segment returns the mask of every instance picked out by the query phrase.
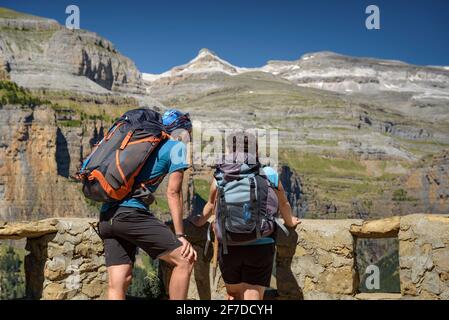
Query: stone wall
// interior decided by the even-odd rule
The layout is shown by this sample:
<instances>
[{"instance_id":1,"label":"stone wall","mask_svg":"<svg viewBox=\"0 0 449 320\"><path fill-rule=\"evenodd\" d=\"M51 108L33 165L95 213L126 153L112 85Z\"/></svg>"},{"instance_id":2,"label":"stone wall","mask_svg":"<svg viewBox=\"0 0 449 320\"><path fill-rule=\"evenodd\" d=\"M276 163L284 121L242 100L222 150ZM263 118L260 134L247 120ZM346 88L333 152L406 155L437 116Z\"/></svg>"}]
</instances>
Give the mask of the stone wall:
<instances>
[{"instance_id":1,"label":"stone wall","mask_svg":"<svg viewBox=\"0 0 449 320\"><path fill-rule=\"evenodd\" d=\"M422 214L400 217L393 217L380 220L369 221L344 219L340 220L304 220L288 237L280 232L277 241L277 250L275 272L271 287L276 288L280 299L449 299L449 216ZM60 218L27 223L12 223L0 222L0 239L14 239L27 238L27 249L30 253L25 257L25 265L28 297L36 299L105 299L107 281L102 242L95 230L95 220L82 218ZM401 294L357 294L359 278L355 262L355 244L357 238L384 238L397 237L399 241L399 266ZM207 257L203 255L206 239L207 226L199 229L185 221L185 229L199 255L191 280L189 291L189 299L224 299L226 296L219 269L213 282L211 262L212 252L210 247ZM165 284L170 274L170 267L161 263L161 273Z\"/></svg>"},{"instance_id":2,"label":"stone wall","mask_svg":"<svg viewBox=\"0 0 449 320\"><path fill-rule=\"evenodd\" d=\"M79 218L41 220L37 222L25 223L0 223L0 239L14 239L27 238L26 249L30 252L25 258L26 291L27 297L34 299L49 299L53 300L76 299L101 299L106 297L107 275L104 263L103 245L94 228L96 220Z\"/></svg>"},{"instance_id":3,"label":"stone wall","mask_svg":"<svg viewBox=\"0 0 449 320\"><path fill-rule=\"evenodd\" d=\"M361 224L361 220L303 220L300 226L287 237L282 232L278 233L276 264L277 288L281 297L288 299L297 299L338 298L342 295L350 295L355 292L358 284L355 270L354 239L350 231L350 226Z\"/></svg>"},{"instance_id":4,"label":"stone wall","mask_svg":"<svg viewBox=\"0 0 449 320\"><path fill-rule=\"evenodd\" d=\"M399 256L400 268L401 290L403 295L410 298L433 299L440 299L449 300L449 217L426 215L410 215L402 218L399 233Z\"/></svg>"},{"instance_id":5,"label":"stone wall","mask_svg":"<svg viewBox=\"0 0 449 320\"><path fill-rule=\"evenodd\" d=\"M416 214L402 217L394 217L370 221L344 219L340 220L304 220L295 230L290 230L290 236L279 233L277 241L277 250L275 271L276 277L271 286L277 289L280 299L425 299L449 299L449 216L424 214ZM401 294L367 293L358 293L359 276L355 262L356 238L393 238L399 238L399 267ZM219 282L212 289L212 297L220 298L225 296L223 286Z\"/></svg>"}]
</instances>

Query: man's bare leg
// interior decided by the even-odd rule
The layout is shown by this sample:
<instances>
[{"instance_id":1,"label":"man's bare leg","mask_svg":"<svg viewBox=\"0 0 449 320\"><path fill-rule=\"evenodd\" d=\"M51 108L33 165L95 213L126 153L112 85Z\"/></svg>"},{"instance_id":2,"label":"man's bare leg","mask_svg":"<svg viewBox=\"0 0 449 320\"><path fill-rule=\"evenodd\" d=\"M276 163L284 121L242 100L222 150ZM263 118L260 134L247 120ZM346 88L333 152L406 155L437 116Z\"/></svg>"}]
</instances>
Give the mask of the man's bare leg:
<instances>
[{"instance_id":1,"label":"man's bare leg","mask_svg":"<svg viewBox=\"0 0 449 320\"><path fill-rule=\"evenodd\" d=\"M123 264L121 265L117 265L111 266L107 268L108 274L108 300L125 300L127 290L131 282L132 278L132 264Z\"/></svg>"},{"instance_id":2,"label":"man's bare leg","mask_svg":"<svg viewBox=\"0 0 449 320\"><path fill-rule=\"evenodd\" d=\"M189 260L183 257L181 253L182 247L178 247L178 248L163 256L159 258L174 266L169 283L169 296L170 300L186 300L188 292L190 277L191 273L193 269L194 260Z\"/></svg>"}]
</instances>

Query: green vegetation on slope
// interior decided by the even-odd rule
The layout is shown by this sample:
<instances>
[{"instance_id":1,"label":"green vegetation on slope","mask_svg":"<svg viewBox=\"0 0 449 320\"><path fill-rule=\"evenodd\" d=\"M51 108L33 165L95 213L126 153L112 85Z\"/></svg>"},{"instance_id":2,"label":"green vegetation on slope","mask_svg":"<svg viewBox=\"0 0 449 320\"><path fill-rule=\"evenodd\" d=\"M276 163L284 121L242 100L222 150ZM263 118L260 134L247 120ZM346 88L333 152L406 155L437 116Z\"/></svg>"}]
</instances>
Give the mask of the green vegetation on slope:
<instances>
[{"instance_id":1,"label":"green vegetation on slope","mask_svg":"<svg viewBox=\"0 0 449 320\"><path fill-rule=\"evenodd\" d=\"M33 91L34 94L39 97L44 97L52 102L52 108L58 113L63 113L69 111L77 116L81 120L102 120L106 122L112 122L125 112L138 106L137 101L131 98L126 98L114 96L100 96L96 97L61 91L55 92L51 92L44 90Z\"/></svg>"},{"instance_id":2,"label":"green vegetation on slope","mask_svg":"<svg viewBox=\"0 0 449 320\"><path fill-rule=\"evenodd\" d=\"M0 80L0 107L8 104L26 107L34 107L40 105L49 105L56 113L61 120L58 120L58 125L64 127L81 127L88 121L102 121L106 127L128 110L136 108L137 102L133 99L113 96L95 97L85 96L73 93L63 92L48 92L44 90L29 90L19 86L14 82L6 80Z\"/></svg>"},{"instance_id":3,"label":"green vegetation on slope","mask_svg":"<svg viewBox=\"0 0 449 320\"><path fill-rule=\"evenodd\" d=\"M194 179L194 185L195 193L199 195L203 200L207 201L209 196L210 183L206 180L200 179Z\"/></svg>"},{"instance_id":4,"label":"green vegetation on slope","mask_svg":"<svg viewBox=\"0 0 449 320\"><path fill-rule=\"evenodd\" d=\"M335 205L338 210L331 215L327 215L326 218L349 218L353 212L353 203L359 203L361 207L359 209L371 214L375 210L381 212L376 205L385 205L384 192L400 175L388 171L388 160L382 160L372 161L374 170L355 156L347 155L338 155L324 152L320 154L306 153L295 150L280 150L279 155L280 163L288 165L302 177L306 195L310 204L307 218L318 218L323 217L323 206Z\"/></svg>"},{"instance_id":5,"label":"green vegetation on slope","mask_svg":"<svg viewBox=\"0 0 449 320\"><path fill-rule=\"evenodd\" d=\"M154 211L155 214L163 215L169 213L169 209L168 202L165 196L165 194L158 196L156 194L156 201L150 206L150 210L153 211Z\"/></svg>"},{"instance_id":6,"label":"green vegetation on slope","mask_svg":"<svg viewBox=\"0 0 449 320\"><path fill-rule=\"evenodd\" d=\"M65 127L80 127L82 125L82 121L80 120L59 120L58 123L60 126Z\"/></svg>"},{"instance_id":7,"label":"green vegetation on slope","mask_svg":"<svg viewBox=\"0 0 449 320\"><path fill-rule=\"evenodd\" d=\"M397 201L401 202L406 201L415 201L416 199L409 197L407 191L403 189L398 189L394 191L392 197L392 201Z\"/></svg>"},{"instance_id":8,"label":"green vegetation on slope","mask_svg":"<svg viewBox=\"0 0 449 320\"><path fill-rule=\"evenodd\" d=\"M366 167L361 164L355 157L353 159L349 158L337 158L331 155L321 155L288 150L281 150L279 154L280 160L285 162L303 175L318 175L327 177L342 178L362 178L366 177Z\"/></svg>"},{"instance_id":9,"label":"green vegetation on slope","mask_svg":"<svg viewBox=\"0 0 449 320\"><path fill-rule=\"evenodd\" d=\"M29 107L33 107L42 104L48 103L48 101L43 100L35 96L28 90L18 86L17 84L11 81L5 80L0 80L0 104L1 106L9 104L14 105L19 105Z\"/></svg>"},{"instance_id":10,"label":"green vegetation on slope","mask_svg":"<svg viewBox=\"0 0 449 320\"><path fill-rule=\"evenodd\" d=\"M115 120L128 110L136 108L138 104L136 100L132 98L115 96L94 96L84 95L63 91L57 91L37 90L32 93L38 97L44 97L50 101L52 109L56 112L57 116L63 116L64 120L59 120L60 126L73 127L80 127L89 121L100 121L107 127L112 124Z\"/></svg>"},{"instance_id":11,"label":"green vegetation on slope","mask_svg":"<svg viewBox=\"0 0 449 320\"><path fill-rule=\"evenodd\" d=\"M19 250L4 244L0 244L0 300L5 300L23 298L25 295L25 275L23 263L25 250Z\"/></svg>"},{"instance_id":12,"label":"green vegetation on slope","mask_svg":"<svg viewBox=\"0 0 449 320\"><path fill-rule=\"evenodd\" d=\"M338 141L334 140L313 139L312 139L307 139L306 141L308 145L326 146L336 146L338 145Z\"/></svg>"}]
</instances>

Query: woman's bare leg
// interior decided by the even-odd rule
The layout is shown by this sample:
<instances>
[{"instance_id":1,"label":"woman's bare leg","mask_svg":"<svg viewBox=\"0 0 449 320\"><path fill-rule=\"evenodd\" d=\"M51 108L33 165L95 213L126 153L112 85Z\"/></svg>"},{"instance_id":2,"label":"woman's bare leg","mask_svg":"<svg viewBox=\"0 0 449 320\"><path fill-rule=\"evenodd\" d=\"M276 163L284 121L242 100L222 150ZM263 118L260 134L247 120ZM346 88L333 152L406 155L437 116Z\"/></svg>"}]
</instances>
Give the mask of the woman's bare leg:
<instances>
[{"instance_id":1,"label":"woman's bare leg","mask_svg":"<svg viewBox=\"0 0 449 320\"><path fill-rule=\"evenodd\" d=\"M243 300L243 287L242 283L238 283L240 284L225 284L228 296L228 300Z\"/></svg>"},{"instance_id":2,"label":"woman's bare leg","mask_svg":"<svg viewBox=\"0 0 449 320\"><path fill-rule=\"evenodd\" d=\"M244 300L263 300L264 295L265 287L257 285L253 285L245 283L243 283L243 296Z\"/></svg>"}]
</instances>

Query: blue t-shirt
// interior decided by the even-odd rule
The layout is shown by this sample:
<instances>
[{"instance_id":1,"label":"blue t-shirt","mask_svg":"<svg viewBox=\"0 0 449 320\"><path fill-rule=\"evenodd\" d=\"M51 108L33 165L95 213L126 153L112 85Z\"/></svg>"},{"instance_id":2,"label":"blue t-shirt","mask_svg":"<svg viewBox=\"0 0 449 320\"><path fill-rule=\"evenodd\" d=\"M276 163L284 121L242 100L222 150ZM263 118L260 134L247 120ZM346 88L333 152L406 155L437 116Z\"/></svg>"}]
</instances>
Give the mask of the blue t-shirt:
<instances>
[{"instance_id":1,"label":"blue t-shirt","mask_svg":"<svg viewBox=\"0 0 449 320\"><path fill-rule=\"evenodd\" d=\"M186 146L182 141L166 140L159 145L156 150L152 153L136 179L136 183L140 183L161 177L161 179L147 188L152 192L155 192L159 185L162 181L164 176L173 172L187 169L189 166L186 159ZM136 198L128 198L115 203L104 203L100 212L104 212L114 206L128 207L137 208L145 210L148 210L148 206L141 200Z\"/></svg>"}]
</instances>

